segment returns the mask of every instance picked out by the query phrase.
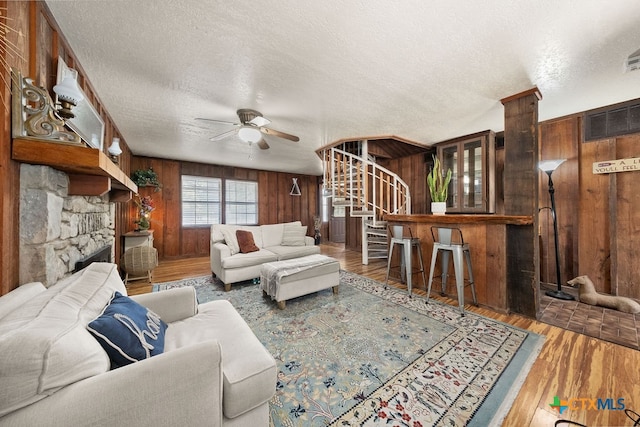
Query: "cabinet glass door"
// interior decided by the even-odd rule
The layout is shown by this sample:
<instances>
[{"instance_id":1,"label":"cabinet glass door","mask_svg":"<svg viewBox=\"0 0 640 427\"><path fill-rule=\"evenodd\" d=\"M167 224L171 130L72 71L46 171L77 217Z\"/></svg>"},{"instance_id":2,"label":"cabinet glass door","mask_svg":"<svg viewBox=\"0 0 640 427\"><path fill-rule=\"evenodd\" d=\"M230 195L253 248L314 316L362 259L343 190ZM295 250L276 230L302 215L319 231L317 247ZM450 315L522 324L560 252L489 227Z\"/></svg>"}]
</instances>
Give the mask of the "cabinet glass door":
<instances>
[{"instance_id":1,"label":"cabinet glass door","mask_svg":"<svg viewBox=\"0 0 640 427\"><path fill-rule=\"evenodd\" d=\"M482 144L481 140L464 143L463 164L463 189L462 206L466 209L481 209L483 204L482 148Z\"/></svg>"},{"instance_id":2,"label":"cabinet glass door","mask_svg":"<svg viewBox=\"0 0 640 427\"><path fill-rule=\"evenodd\" d=\"M452 170L451 180L448 189L447 208L458 207L458 195L457 191L458 185L458 145L447 147L442 150L442 169L443 173L450 169Z\"/></svg>"},{"instance_id":3,"label":"cabinet glass door","mask_svg":"<svg viewBox=\"0 0 640 427\"><path fill-rule=\"evenodd\" d=\"M442 163L443 173L451 168L452 176L448 190L447 207L447 212L456 213L492 213L495 209L494 171L495 165L495 142L493 133L489 131L439 144L437 149L439 158Z\"/></svg>"}]
</instances>

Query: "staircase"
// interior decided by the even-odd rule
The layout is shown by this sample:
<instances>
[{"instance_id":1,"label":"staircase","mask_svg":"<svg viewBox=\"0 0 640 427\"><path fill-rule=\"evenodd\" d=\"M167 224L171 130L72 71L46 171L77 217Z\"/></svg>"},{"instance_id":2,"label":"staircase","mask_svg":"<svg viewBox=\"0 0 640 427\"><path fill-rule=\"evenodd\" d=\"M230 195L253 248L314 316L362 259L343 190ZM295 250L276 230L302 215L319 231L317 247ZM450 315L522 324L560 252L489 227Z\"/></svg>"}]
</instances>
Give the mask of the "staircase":
<instances>
[{"instance_id":1,"label":"staircase","mask_svg":"<svg viewBox=\"0 0 640 427\"><path fill-rule=\"evenodd\" d=\"M387 258L388 250L387 224L383 219L386 214L410 214L411 200L408 186L394 173L380 166L373 161L332 146L322 151L321 156L323 160L324 190L331 194L334 205L338 204L350 206L350 216L362 218L362 263L366 265L370 259Z\"/></svg>"}]
</instances>

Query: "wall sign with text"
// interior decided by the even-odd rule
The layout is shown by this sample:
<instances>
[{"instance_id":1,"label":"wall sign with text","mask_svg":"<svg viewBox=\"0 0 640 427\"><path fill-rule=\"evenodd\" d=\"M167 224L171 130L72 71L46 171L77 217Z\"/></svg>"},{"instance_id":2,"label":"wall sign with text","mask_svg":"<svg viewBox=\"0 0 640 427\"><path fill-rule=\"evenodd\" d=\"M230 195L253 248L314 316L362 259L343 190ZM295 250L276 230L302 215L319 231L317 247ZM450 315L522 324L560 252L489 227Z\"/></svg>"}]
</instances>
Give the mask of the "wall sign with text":
<instances>
[{"instance_id":1,"label":"wall sign with text","mask_svg":"<svg viewBox=\"0 0 640 427\"><path fill-rule=\"evenodd\" d=\"M593 174L600 174L622 172L636 171L640 171L640 158L626 158L628 159L623 159L595 162L593 164Z\"/></svg>"}]
</instances>

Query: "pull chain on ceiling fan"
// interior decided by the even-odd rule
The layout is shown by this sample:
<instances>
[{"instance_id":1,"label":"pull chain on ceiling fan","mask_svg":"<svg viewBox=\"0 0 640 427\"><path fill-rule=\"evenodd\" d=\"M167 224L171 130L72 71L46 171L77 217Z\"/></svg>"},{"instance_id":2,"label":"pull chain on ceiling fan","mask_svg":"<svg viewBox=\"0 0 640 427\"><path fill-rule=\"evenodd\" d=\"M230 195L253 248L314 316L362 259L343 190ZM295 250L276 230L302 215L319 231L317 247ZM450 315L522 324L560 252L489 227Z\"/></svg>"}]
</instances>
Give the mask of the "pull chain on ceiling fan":
<instances>
[{"instance_id":1,"label":"pull chain on ceiling fan","mask_svg":"<svg viewBox=\"0 0 640 427\"><path fill-rule=\"evenodd\" d=\"M232 125L236 128L222 133L209 138L212 142L224 139L232 135L237 134L239 138L245 142L252 143L256 143L262 149L268 149L269 146L263 137L263 134L286 139L297 143L300 139L296 136L265 127L272 122L263 116L260 112L252 109L240 109L236 112L241 122L237 123L213 119L201 118L195 118L199 120Z\"/></svg>"}]
</instances>

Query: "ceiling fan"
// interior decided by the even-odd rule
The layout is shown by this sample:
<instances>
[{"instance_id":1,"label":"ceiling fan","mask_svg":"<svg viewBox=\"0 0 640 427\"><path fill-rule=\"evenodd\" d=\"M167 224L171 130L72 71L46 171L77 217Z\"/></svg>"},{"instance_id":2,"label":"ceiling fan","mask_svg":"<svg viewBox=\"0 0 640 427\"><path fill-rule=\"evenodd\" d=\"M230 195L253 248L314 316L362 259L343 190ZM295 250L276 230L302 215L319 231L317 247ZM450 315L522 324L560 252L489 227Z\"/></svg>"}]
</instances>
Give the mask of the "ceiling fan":
<instances>
[{"instance_id":1,"label":"ceiling fan","mask_svg":"<svg viewBox=\"0 0 640 427\"><path fill-rule=\"evenodd\" d=\"M222 133L209 138L213 141L217 141L237 133L239 138L245 142L253 143L257 143L260 149L268 149L269 146L261 134L274 136L290 140L295 142L299 142L299 137L266 127L271 121L267 119L258 111L251 109L238 109L237 112L240 122L238 123L212 119L202 118L196 118L196 120L200 120L232 125L236 128Z\"/></svg>"}]
</instances>

